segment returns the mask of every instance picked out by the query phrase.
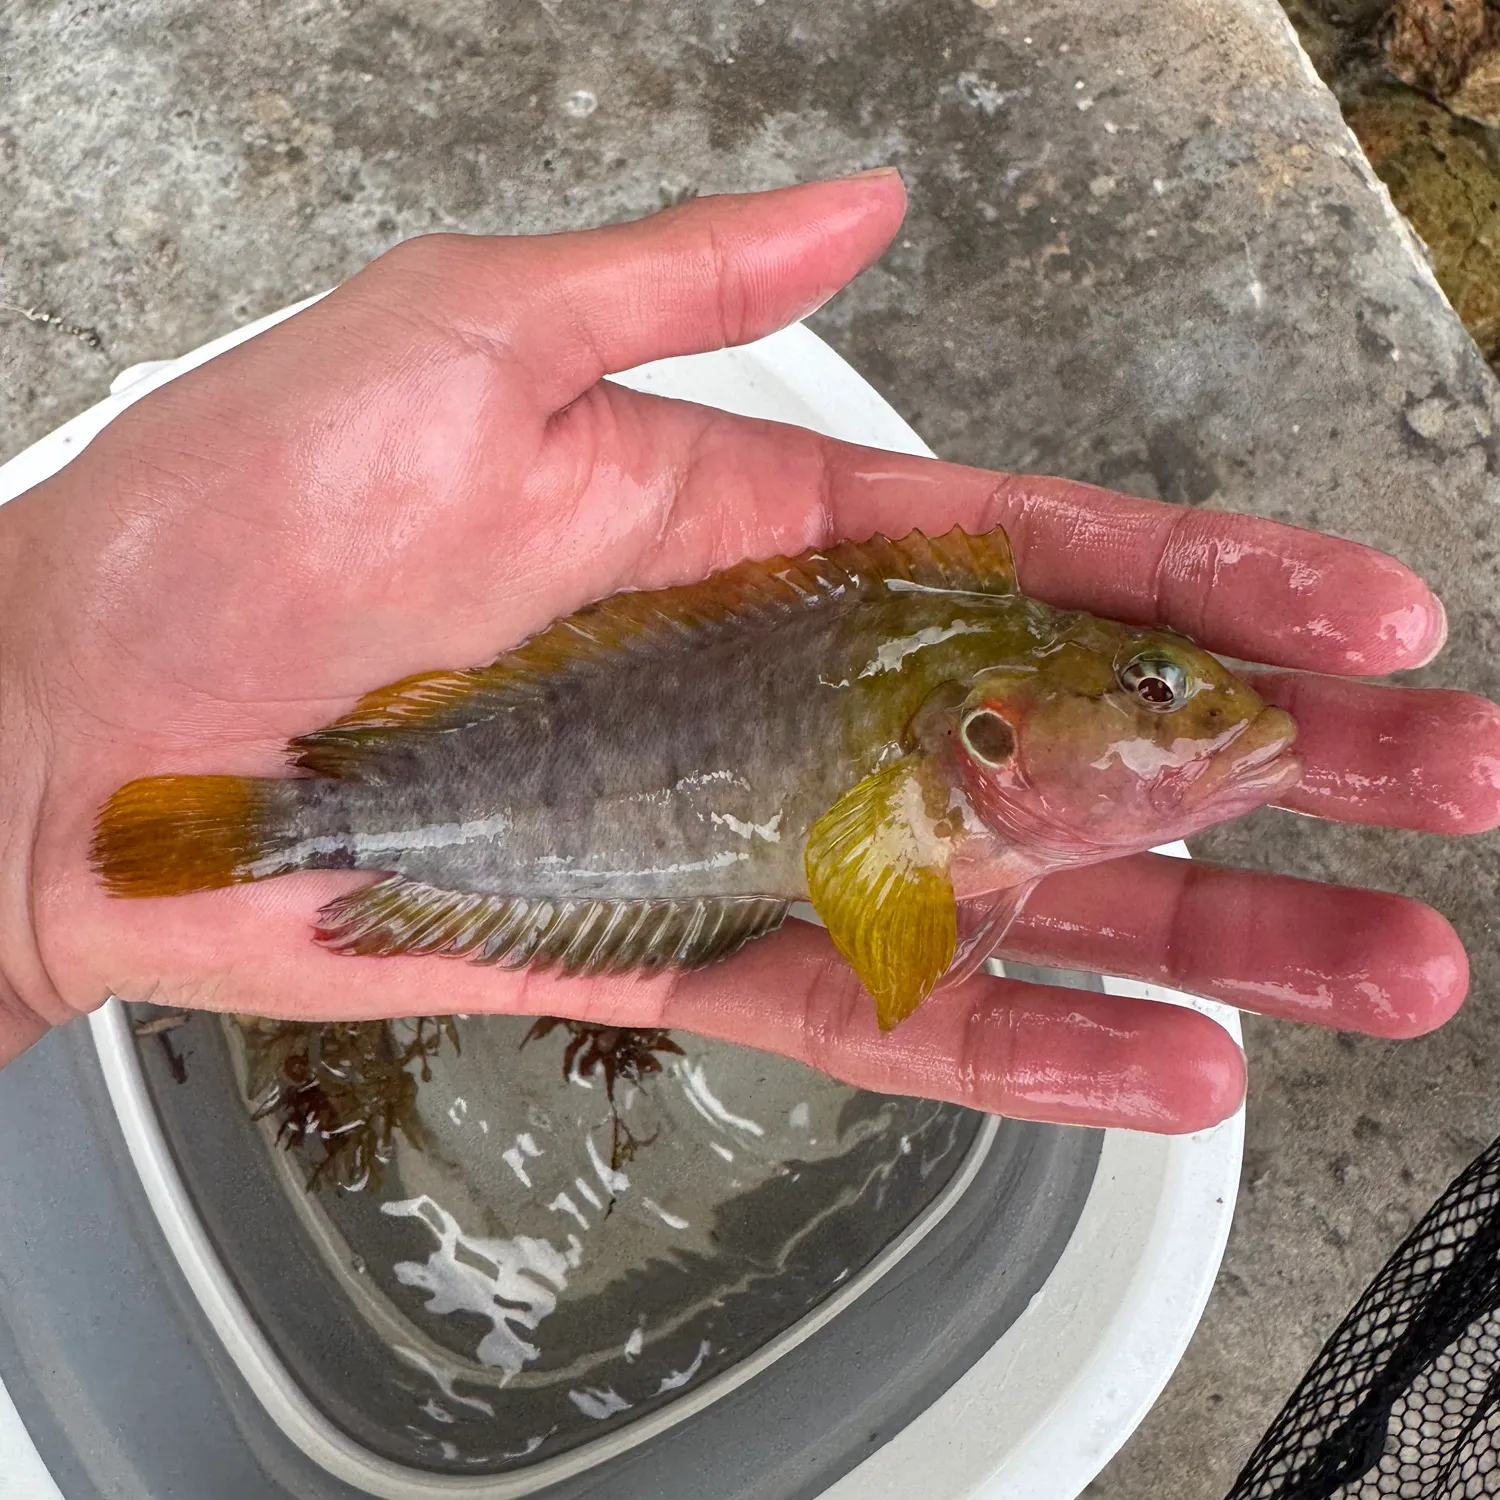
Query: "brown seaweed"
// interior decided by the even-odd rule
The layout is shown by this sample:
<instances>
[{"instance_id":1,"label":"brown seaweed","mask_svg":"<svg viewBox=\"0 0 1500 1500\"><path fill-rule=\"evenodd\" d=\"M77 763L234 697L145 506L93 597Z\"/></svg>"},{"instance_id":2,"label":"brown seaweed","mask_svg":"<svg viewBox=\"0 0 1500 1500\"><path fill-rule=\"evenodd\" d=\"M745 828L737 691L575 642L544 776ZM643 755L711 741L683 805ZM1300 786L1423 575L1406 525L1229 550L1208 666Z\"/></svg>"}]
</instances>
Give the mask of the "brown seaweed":
<instances>
[{"instance_id":1,"label":"brown seaweed","mask_svg":"<svg viewBox=\"0 0 1500 1500\"><path fill-rule=\"evenodd\" d=\"M132 1023L132 1033L138 1040L154 1036L163 1052L169 1072L176 1084L181 1085L187 1083L186 1061L173 1044L170 1033L188 1023L191 1016L185 1012L166 1012L144 1020L137 1020Z\"/></svg>"},{"instance_id":2,"label":"brown seaweed","mask_svg":"<svg viewBox=\"0 0 1500 1500\"><path fill-rule=\"evenodd\" d=\"M326 1178L348 1192L377 1188L394 1152L398 1130L417 1149L427 1145L427 1136L415 1107L418 1087L432 1078L430 1061L447 1041L458 1052L460 1040L452 1017L423 1017L394 1021L316 1023L236 1016L244 1040L248 1072L246 1088L254 1120L273 1119L278 1143L290 1150L316 1150L306 1183L310 1191Z\"/></svg>"},{"instance_id":3,"label":"brown seaweed","mask_svg":"<svg viewBox=\"0 0 1500 1500\"><path fill-rule=\"evenodd\" d=\"M564 1027L569 1037L562 1062L565 1079L597 1072L602 1076L610 1105L612 1122L611 1169L616 1171L640 1149L655 1140L656 1133L642 1141L631 1132L624 1119L615 1096L615 1085L621 1078L639 1087L648 1075L662 1072L661 1053L683 1054L683 1049L663 1029L627 1029L544 1016L535 1022L520 1045L546 1037L556 1028Z\"/></svg>"},{"instance_id":4,"label":"brown seaweed","mask_svg":"<svg viewBox=\"0 0 1500 1500\"><path fill-rule=\"evenodd\" d=\"M311 1191L326 1181L345 1191L378 1190L400 1133L414 1148L423 1149L429 1142L416 1107L418 1088L433 1077L430 1064L446 1042L459 1052L459 1036L451 1016L356 1022L308 1022L241 1015L233 1018L244 1040L247 1065L246 1091L254 1120L272 1120L278 1145L311 1155L306 1187ZM631 1133L616 1100L616 1084L622 1079L638 1086L651 1074L662 1072L661 1055L683 1051L665 1030L631 1030L542 1017L529 1030L520 1047L563 1026L570 1036L562 1060L563 1080L598 1072L603 1079L612 1117L611 1167L617 1170L656 1135L643 1140Z\"/></svg>"}]
</instances>

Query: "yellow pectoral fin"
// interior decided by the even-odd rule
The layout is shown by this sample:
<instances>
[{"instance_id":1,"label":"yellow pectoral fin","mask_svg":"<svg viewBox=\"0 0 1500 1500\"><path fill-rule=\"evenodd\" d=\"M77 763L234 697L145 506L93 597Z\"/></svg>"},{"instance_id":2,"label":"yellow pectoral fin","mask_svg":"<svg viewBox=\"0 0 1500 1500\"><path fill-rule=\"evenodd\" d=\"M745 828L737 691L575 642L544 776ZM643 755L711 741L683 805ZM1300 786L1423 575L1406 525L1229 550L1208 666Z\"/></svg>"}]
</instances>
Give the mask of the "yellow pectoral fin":
<instances>
[{"instance_id":1,"label":"yellow pectoral fin","mask_svg":"<svg viewBox=\"0 0 1500 1500\"><path fill-rule=\"evenodd\" d=\"M804 855L810 898L836 944L876 1002L879 1025L887 1031L912 1013L934 988L952 963L957 944L957 908L948 869L950 842L937 831L925 805L921 761L911 756L855 785L811 827Z\"/></svg>"}]
</instances>

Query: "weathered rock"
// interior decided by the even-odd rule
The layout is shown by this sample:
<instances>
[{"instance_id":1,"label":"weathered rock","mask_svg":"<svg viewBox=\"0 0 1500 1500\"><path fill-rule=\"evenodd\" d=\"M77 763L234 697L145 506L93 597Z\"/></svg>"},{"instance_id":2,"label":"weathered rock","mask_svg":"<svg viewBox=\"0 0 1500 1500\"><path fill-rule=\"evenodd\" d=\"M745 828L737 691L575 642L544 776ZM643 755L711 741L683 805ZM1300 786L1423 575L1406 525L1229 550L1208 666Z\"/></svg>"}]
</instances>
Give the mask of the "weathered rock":
<instances>
[{"instance_id":1,"label":"weathered rock","mask_svg":"<svg viewBox=\"0 0 1500 1500\"><path fill-rule=\"evenodd\" d=\"M1454 113L1490 126L1500 125L1500 9L1485 0L1396 0L1384 27L1383 48L1389 68L1397 78L1432 95Z\"/></svg>"},{"instance_id":2,"label":"weathered rock","mask_svg":"<svg viewBox=\"0 0 1500 1500\"><path fill-rule=\"evenodd\" d=\"M1384 50L1391 69L1400 80L1442 98L1459 89L1477 56L1486 51L1490 12L1485 0L1397 0L1388 19Z\"/></svg>"},{"instance_id":3,"label":"weathered rock","mask_svg":"<svg viewBox=\"0 0 1500 1500\"><path fill-rule=\"evenodd\" d=\"M1491 359L1500 351L1500 167L1488 134L1410 90L1391 90L1372 96L1349 116L1349 124L1395 203L1428 248L1438 282L1482 351Z\"/></svg>"}]
</instances>

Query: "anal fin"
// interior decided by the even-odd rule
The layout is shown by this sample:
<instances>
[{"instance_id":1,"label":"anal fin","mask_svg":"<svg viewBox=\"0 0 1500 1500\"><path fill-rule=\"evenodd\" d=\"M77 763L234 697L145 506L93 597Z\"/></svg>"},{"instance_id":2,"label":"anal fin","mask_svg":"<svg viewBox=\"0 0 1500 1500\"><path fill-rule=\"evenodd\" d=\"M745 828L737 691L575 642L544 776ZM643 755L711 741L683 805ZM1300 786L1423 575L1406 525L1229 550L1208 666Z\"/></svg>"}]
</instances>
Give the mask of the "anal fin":
<instances>
[{"instance_id":1,"label":"anal fin","mask_svg":"<svg viewBox=\"0 0 1500 1500\"><path fill-rule=\"evenodd\" d=\"M694 968L731 954L746 943L781 926L790 902L774 897L628 900L523 898L446 890L394 875L327 905L321 913L317 940L336 951L354 955L437 954L508 967L556 967L570 974L616 973L665 967Z\"/></svg>"}]
</instances>

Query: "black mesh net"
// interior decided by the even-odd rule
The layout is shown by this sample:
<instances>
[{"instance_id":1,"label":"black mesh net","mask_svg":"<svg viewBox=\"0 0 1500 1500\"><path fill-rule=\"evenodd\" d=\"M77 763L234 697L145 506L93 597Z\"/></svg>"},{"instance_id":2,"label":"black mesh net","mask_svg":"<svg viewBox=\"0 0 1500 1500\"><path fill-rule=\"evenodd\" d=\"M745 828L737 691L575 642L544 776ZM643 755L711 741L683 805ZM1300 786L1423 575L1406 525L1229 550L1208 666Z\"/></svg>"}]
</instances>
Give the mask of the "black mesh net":
<instances>
[{"instance_id":1,"label":"black mesh net","mask_svg":"<svg viewBox=\"0 0 1500 1500\"><path fill-rule=\"evenodd\" d=\"M1500 1143L1497 1139L1453 1182L1394 1254L1325 1346L1246 1464L1227 1500L1456 1500L1460 1497L1500 1496Z\"/></svg>"}]
</instances>

